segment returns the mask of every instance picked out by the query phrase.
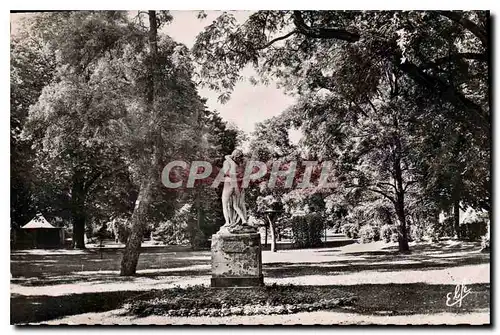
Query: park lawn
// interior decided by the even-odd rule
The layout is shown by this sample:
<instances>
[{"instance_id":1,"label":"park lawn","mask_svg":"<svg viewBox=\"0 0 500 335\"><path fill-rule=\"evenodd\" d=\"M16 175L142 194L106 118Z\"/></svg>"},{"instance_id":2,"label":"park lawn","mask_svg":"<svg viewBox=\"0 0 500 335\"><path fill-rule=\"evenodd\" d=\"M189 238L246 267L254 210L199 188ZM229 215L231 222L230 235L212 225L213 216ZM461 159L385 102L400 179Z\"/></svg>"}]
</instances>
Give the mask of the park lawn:
<instances>
[{"instance_id":1,"label":"park lawn","mask_svg":"<svg viewBox=\"0 0 500 335\"><path fill-rule=\"evenodd\" d=\"M390 319L413 323L437 323L427 318L431 316L443 315L451 322L463 323L468 319L487 323L489 319L490 283L489 254L479 253L479 243L444 241L439 243L412 243L412 253L408 255L398 255L395 245L378 242L362 245L358 244L335 248L280 251L276 253L263 252L263 269L266 284L312 286L323 291L334 290L358 297L354 305L341 307L323 313L334 313L331 320L343 320L338 314L345 315L346 320L358 320L361 316L366 322L383 323ZM106 251L101 258L100 253L94 251L38 252L16 252L12 253L11 312L11 323L43 322L50 320L61 323L101 323L105 315L116 323L151 320L162 323L200 323L199 318L162 317L156 320L154 315L137 319L119 312L124 303L132 299L151 299L152 289L163 290L192 285L208 285L210 277L210 252L164 251L157 249L142 253L138 277L118 277L120 250ZM472 293L465 298L461 307L445 305L446 293L454 291L456 284L466 283ZM207 323L230 323L234 320L257 320L259 316L212 317ZM302 320L302 313L276 316L265 322L291 323L295 320ZM318 317L326 323L329 319L319 312L310 312L310 318Z\"/></svg>"}]
</instances>

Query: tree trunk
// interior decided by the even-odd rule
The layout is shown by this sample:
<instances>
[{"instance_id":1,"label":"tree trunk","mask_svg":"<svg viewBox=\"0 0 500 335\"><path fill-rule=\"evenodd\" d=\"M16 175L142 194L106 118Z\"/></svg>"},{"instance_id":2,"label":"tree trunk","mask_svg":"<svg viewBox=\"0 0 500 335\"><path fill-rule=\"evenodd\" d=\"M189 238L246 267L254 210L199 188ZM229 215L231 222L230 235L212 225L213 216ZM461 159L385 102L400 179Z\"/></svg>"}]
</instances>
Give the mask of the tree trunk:
<instances>
[{"instance_id":1,"label":"tree trunk","mask_svg":"<svg viewBox=\"0 0 500 335\"><path fill-rule=\"evenodd\" d=\"M74 248L77 249L85 249L85 217L83 214L79 213L80 214L73 214L73 234L72 243Z\"/></svg>"},{"instance_id":2,"label":"tree trunk","mask_svg":"<svg viewBox=\"0 0 500 335\"><path fill-rule=\"evenodd\" d=\"M492 217L492 213L491 206L488 210L488 215L487 230L487 234L489 240L490 238L491 229L490 231Z\"/></svg>"},{"instance_id":3,"label":"tree trunk","mask_svg":"<svg viewBox=\"0 0 500 335\"><path fill-rule=\"evenodd\" d=\"M408 253L409 249L407 232L406 219L404 196L405 190L403 184L403 178L401 166L401 155L402 151L400 139L398 133L395 137L394 170L394 176L396 183L396 191L395 208L398 221L399 232L398 237L399 251L403 253ZM397 130L398 128L398 123L395 117L395 124Z\"/></svg>"},{"instance_id":4,"label":"tree trunk","mask_svg":"<svg viewBox=\"0 0 500 335\"><path fill-rule=\"evenodd\" d=\"M204 241L205 236L202 236L202 232L201 228L204 223L204 213L200 198L201 196L200 189L198 185L195 190L194 207L196 210L196 221L189 220L189 226L190 240L191 248L194 250L198 250L204 244L205 240Z\"/></svg>"},{"instance_id":5,"label":"tree trunk","mask_svg":"<svg viewBox=\"0 0 500 335\"><path fill-rule=\"evenodd\" d=\"M455 199L457 200L454 200L453 208L453 212L454 218L453 217L454 230L458 240L462 238L460 231L460 203L459 199Z\"/></svg>"},{"instance_id":6,"label":"tree trunk","mask_svg":"<svg viewBox=\"0 0 500 335\"><path fill-rule=\"evenodd\" d=\"M158 133L157 124L152 124L151 135L155 140L153 146L153 151L151 161L147 163L151 166L146 171L142 181L139 193L131 219L131 232L122 257L120 276L130 276L135 274L140 253L140 249L147 224L147 212L153 197L153 188L154 182L157 178L156 169L158 165L157 141L159 140ZM148 81L146 96L146 102L152 117L154 116L154 106L156 91L158 71L157 53L158 49L157 44L157 27L156 12L153 10L148 11L150 27L149 28L149 39L150 55L152 60L148 75Z\"/></svg>"},{"instance_id":7,"label":"tree trunk","mask_svg":"<svg viewBox=\"0 0 500 335\"><path fill-rule=\"evenodd\" d=\"M139 193L131 220L131 232L124 251L121 263L121 267L120 276L130 276L135 274L140 252L141 245L147 225L147 212L152 200L152 183L148 181L142 184Z\"/></svg>"},{"instance_id":8,"label":"tree trunk","mask_svg":"<svg viewBox=\"0 0 500 335\"><path fill-rule=\"evenodd\" d=\"M76 171L73 177L73 181L71 193L71 211L73 227L73 231L72 244L73 248L78 249L85 249L85 230L86 218L84 206L85 202L85 197L84 184L82 179L79 177L82 175L77 172Z\"/></svg>"},{"instance_id":9,"label":"tree trunk","mask_svg":"<svg viewBox=\"0 0 500 335\"><path fill-rule=\"evenodd\" d=\"M269 222L271 237L271 252L276 252L277 250L276 233L276 229L272 219L270 219L269 214L267 217Z\"/></svg>"},{"instance_id":10,"label":"tree trunk","mask_svg":"<svg viewBox=\"0 0 500 335\"><path fill-rule=\"evenodd\" d=\"M148 38L149 42L150 54L152 60L149 71L148 78L149 83L147 88L146 99L147 103L151 106L153 105L155 97L155 93L156 79L158 73L157 58L158 48L157 43L157 39L156 12L153 10L148 11L149 19L149 31Z\"/></svg>"},{"instance_id":11,"label":"tree trunk","mask_svg":"<svg viewBox=\"0 0 500 335\"><path fill-rule=\"evenodd\" d=\"M396 212L398 220L399 235L398 237L399 251L405 253L409 252L409 247L407 233L406 220L404 206L404 202L400 200L398 200L396 204Z\"/></svg>"},{"instance_id":12,"label":"tree trunk","mask_svg":"<svg viewBox=\"0 0 500 335\"><path fill-rule=\"evenodd\" d=\"M268 227L269 226L265 225L265 247L267 247L268 237Z\"/></svg>"}]
</instances>

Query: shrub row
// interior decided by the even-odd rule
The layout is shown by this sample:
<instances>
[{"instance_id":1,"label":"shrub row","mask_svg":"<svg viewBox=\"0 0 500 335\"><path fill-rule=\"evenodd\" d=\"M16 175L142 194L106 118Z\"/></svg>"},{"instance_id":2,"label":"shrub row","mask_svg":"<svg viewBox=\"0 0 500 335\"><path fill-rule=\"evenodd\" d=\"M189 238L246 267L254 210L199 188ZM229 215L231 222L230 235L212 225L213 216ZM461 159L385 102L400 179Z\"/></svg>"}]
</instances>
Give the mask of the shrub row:
<instances>
[{"instance_id":1,"label":"shrub row","mask_svg":"<svg viewBox=\"0 0 500 335\"><path fill-rule=\"evenodd\" d=\"M317 247L322 245L321 237L323 236L324 224L322 215L315 213L311 213L301 216L296 216L291 218L291 225L293 236L293 243L295 247L300 248L306 248Z\"/></svg>"},{"instance_id":2,"label":"shrub row","mask_svg":"<svg viewBox=\"0 0 500 335\"><path fill-rule=\"evenodd\" d=\"M367 224L358 229L352 224L348 224L343 227L343 231L349 238L359 238L360 243L368 243L374 241L383 240L385 243L398 241L398 227L394 225L390 225L386 224L379 227L374 225ZM424 239L424 237L434 241L439 241L440 238L446 236L450 236L450 234L445 234L440 227L430 226L424 231L421 226L410 225L407 227L409 241L420 241ZM464 224L460 225L460 230L466 232L459 235L461 239L473 241L479 240L486 232L486 223L476 222L471 224Z\"/></svg>"}]
</instances>

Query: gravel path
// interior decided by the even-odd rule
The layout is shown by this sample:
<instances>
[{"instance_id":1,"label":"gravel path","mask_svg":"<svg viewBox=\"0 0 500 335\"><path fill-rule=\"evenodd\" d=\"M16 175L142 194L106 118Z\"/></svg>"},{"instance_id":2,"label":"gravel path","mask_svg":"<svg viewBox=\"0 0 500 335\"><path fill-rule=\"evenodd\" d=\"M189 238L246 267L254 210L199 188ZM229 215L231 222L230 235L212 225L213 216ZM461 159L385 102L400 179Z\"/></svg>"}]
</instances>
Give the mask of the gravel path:
<instances>
[{"instance_id":1,"label":"gravel path","mask_svg":"<svg viewBox=\"0 0 500 335\"><path fill-rule=\"evenodd\" d=\"M364 271L341 275L305 275L297 277L277 278L265 277L265 284L271 284L318 285L322 286L333 285L387 284L389 283L402 284L418 283L452 285L474 283L481 284L490 282L490 264L481 264L434 270L428 270L386 271L382 272L372 271ZM62 296L72 294L118 291L142 291L150 289L163 289L196 285L209 285L211 275L206 275L193 278L160 276L152 278L144 277L135 278L125 282L94 281L45 286L26 286L18 284L11 284L11 294L16 294L28 296L37 296L41 295L52 296Z\"/></svg>"},{"instance_id":2,"label":"gravel path","mask_svg":"<svg viewBox=\"0 0 500 335\"><path fill-rule=\"evenodd\" d=\"M460 314L448 313L441 313L429 315L425 314L410 315L388 316L367 315L326 311L306 312L288 315L266 315L244 316L214 317L183 317L151 316L140 318L119 315L123 310L117 310L101 313L89 313L71 316L42 323L50 325L89 325L93 324L112 325L128 325L132 324L141 325L271 325L275 324L284 325L348 325L352 324L361 325L375 324L380 325L392 324L403 325L410 324L429 325L452 324L470 324L477 325L488 324L490 320L489 312Z\"/></svg>"},{"instance_id":3,"label":"gravel path","mask_svg":"<svg viewBox=\"0 0 500 335\"><path fill-rule=\"evenodd\" d=\"M456 259L476 258L480 259L489 256L479 253L478 249L437 251L429 250L416 252L412 255L398 256L375 254L371 257L370 252L386 252L387 248L396 245L376 242L367 244L354 244L334 249L285 250L274 253L267 251L263 251L263 267L266 284L325 285L346 285L404 283L417 283L455 285L465 282L481 284L490 282L490 264L485 262L462 265ZM127 278L119 277L119 270L104 270L74 271L67 274L47 277L47 282L42 285L37 284L38 278L29 278L17 277L11 285L11 294L30 296L61 296L69 294L120 291L142 291L152 289L165 289L177 286L184 287L190 285L210 285L210 257L205 252L200 255L181 256L186 266L175 266L167 268L138 269L138 277ZM443 246L449 248L456 246L455 241L448 241ZM188 263L196 261L205 263L188 266ZM73 276L74 280L67 282Z\"/></svg>"}]
</instances>

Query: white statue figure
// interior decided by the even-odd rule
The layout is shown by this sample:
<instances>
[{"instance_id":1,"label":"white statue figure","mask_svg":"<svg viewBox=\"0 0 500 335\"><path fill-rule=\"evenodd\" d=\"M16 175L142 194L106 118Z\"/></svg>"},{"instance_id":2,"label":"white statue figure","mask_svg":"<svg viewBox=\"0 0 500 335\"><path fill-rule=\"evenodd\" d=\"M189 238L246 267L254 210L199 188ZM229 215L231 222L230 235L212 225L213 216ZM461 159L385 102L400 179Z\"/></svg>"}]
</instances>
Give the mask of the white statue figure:
<instances>
[{"instance_id":1,"label":"white statue figure","mask_svg":"<svg viewBox=\"0 0 500 335\"><path fill-rule=\"evenodd\" d=\"M245 167L245 162L243 154L240 150L236 149L232 153L231 155L226 155L223 167L226 179L224 185L222 195L222 203L225 222L222 228L225 229L231 233L250 233L256 232L256 229L248 224L248 218L245 203L245 192L242 186Z\"/></svg>"}]
</instances>

